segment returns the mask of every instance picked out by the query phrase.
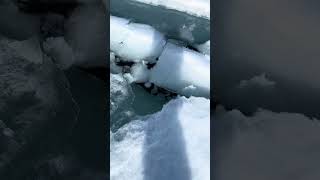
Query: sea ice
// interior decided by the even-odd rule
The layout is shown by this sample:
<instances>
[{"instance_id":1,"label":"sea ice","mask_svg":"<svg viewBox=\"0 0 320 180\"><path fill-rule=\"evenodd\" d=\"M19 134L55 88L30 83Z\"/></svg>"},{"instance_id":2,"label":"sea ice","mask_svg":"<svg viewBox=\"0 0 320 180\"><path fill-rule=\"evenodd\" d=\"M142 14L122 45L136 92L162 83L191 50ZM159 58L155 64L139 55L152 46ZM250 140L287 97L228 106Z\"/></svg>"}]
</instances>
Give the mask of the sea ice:
<instances>
[{"instance_id":1,"label":"sea ice","mask_svg":"<svg viewBox=\"0 0 320 180\"><path fill-rule=\"evenodd\" d=\"M111 128L117 127L121 126L123 122L127 121L128 117L132 115L130 114L126 114L123 112L128 111L130 111L131 105L134 99L134 95L132 91L131 87L127 81L123 76L122 74L110 74L110 110Z\"/></svg>"},{"instance_id":2,"label":"sea ice","mask_svg":"<svg viewBox=\"0 0 320 180\"><path fill-rule=\"evenodd\" d=\"M166 42L164 35L157 31L152 27L148 25L141 24L131 23L127 20L119 17L110 16L110 50L114 52L124 60L138 62L142 60L151 62L155 62L160 55Z\"/></svg>"},{"instance_id":3,"label":"sea ice","mask_svg":"<svg viewBox=\"0 0 320 180\"><path fill-rule=\"evenodd\" d=\"M195 10L199 4L205 2L209 4L208 0L197 2L192 0L192 9L180 1L126 0L121 1L111 0L110 31L110 65L112 73L110 78L111 90L110 165L110 180L210 180L210 59L208 52L210 48L209 33L209 19L199 11L194 13L183 10ZM176 98L175 94L183 95ZM193 46L196 50L188 49Z\"/></svg>"},{"instance_id":4,"label":"sea ice","mask_svg":"<svg viewBox=\"0 0 320 180\"><path fill-rule=\"evenodd\" d=\"M22 58L24 58L31 62L39 64L43 62L43 54L40 46L40 42L39 38L35 37L31 37L25 40L19 40L21 41L9 39L4 39L0 40L0 44L4 45L5 43L8 47L6 48L11 48L9 49L16 52L14 53L12 53Z\"/></svg>"},{"instance_id":5,"label":"sea ice","mask_svg":"<svg viewBox=\"0 0 320 180\"><path fill-rule=\"evenodd\" d=\"M52 57L54 62L62 69L66 69L73 65L75 62L75 60L72 48L69 45L65 40L63 37L54 37L50 38L47 38L45 42L44 40L43 47L45 52L51 57Z\"/></svg>"},{"instance_id":6,"label":"sea ice","mask_svg":"<svg viewBox=\"0 0 320 180\"><path fill-rule=\"evenodd\" d=\"M110 132L110 176L111 180L170 180L210 180L210 100L203 98L190 97L192 98L178 97L165 105L161 111L152 115L132 121L124 126L114 133Z\"/></svg>"},{"instance_id":7,"label":"sea ice","mask_svg":"<svg viewBox=\"0 0 320 180\"><path fill-rule=\"evenodd\" d=\"M210 0L189 0L187 3L182 0L139 0L110 0L110 11L113 15L133 20L134 22L147 24L150 25L159 31L165 34L168 38L180 40L185 41L189 43L200 44L210 39L210 19L209 15L210 9Z\"/></svg>"},{"instance_id":8,"label":"sea ice","mask_svg":"<svg viewBox=\"0 0 320 180\"><path fill-rule=\"evenodd\" d=\"M202 44L196 45L196 49L200 51L202 53L206 55L209 55L210 57L210 40L206 41L206 42Z\"/></svg>"},{"instance_id":9,"label":"sea ice","mask_svg":"<svg viewBox=\"0 0 320 180\"><path fill-rule=\"evenodd\" d=\"M171 43L168 43L165 48L158 61L154 68L151 69L150 82L151 82L159 86L176 92L182 95L191 96L189 95L205 97L210 97L210 60L200 53L191 50L186 48L180 47Z\"/></svg>"},{"instance_id":10,"label":"sea ice","mask_svg":"<svg viewBox=\"0 0 320 180\"><path fill-rule=\"evenodd\" d=\"M106 62L105 62L107 54L107 41L106 43L107 35L107 30L105 24L106 17L105 16L105 9L99 5L91 4L93 5L81 6L77 7L72 13L65 23L65 38L66 42L70 45L73 50L75 59L75 65L86 67L106 67Z\"/></svg>"},{"instance_id":11,"label":"sea ice","mask_svg":"<svg viewBox=\"0 0 320 180\"><path fill-rule=\"evenodd\" d=\"M20 11L13 1L11 2L1 2L0 5L0 34L2 34L7 37L18 40L25 40L35 35L39 35L40 18L36 16L24 13ZM8 17L10 17L10 20L8 20Z\"/></svg>"},{"instance_id":12,"label":"sea ice","mask_svg":"<svg viewBox=\"0 0 320 180\"><path fill-rule=\"evenodd\" d=\"M149 79L149 74L150 72L144 62L142 62L134 64L131 68L131 73L133 77L133 81L137 83L143 83L148 81Z\"/></svg>"},{"instance_id":13,"label":"sea ice","mask_svg":"<svg viewBox=\"0 0 320 180\"><path fill-rule=\"evenodd\" d=\"M157 6L163 6L169 9L172 9L184 12L191 14L195 16L201 16L206 18L210 18L210 0L188 0L187 4L185 1L186 0L135 0L137 1L145 3L150 4Z\"/></svg>"},{"instance_id":14,"label":"sea ice","mask_svg":"<svg viewBox=\"0 0 320 180\"><path fill-rule=\"evenodd\" d=\"M131 74L127 74L125 75L130 82L144 83L149 81L161 87L172 91L182 95L191 96L191 95L205 97L209 98L210 90L210 57L206 54L210 48L210 41L207 42L199 47L205 54L202 54L187 48L185 48L180 45L176 45L170 40L167 42L162 34L151 27L147 25L130 23L129 20L117 17L110 16L111 20L110 43L112 53L120 57L122 61L130 61L135 63L131 69ZM150 63L156 63L150 73L143 61L146 60ZM112 68L114 66L111 61ZM114 60L113 56L111 60Z\"/></svg>"},{"instance_id":15,"label":"sea ice","mask_svg":"<svg viewBox=\"0 0 320 180\"><path fill-rule=\"evenodd\" d=\"M116 65L116 58L114 53L112 52L110 52L110 72L114 74L117 74L122 72L122 67Z\"/></svg>"}]
</instances>

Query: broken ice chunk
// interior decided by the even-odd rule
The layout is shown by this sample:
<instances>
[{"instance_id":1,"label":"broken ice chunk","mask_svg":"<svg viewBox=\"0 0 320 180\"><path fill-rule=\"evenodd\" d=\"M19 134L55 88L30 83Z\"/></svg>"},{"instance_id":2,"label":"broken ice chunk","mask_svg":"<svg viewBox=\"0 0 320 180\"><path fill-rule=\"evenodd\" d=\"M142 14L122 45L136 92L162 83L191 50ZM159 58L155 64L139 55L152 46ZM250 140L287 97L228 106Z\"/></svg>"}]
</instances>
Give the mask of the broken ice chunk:
<instances>
[{"instance_id":1,"label":"broken ice chunk","mask_svg":"<svg viewBox=\"0 0 320 180\"><path fill-rule=\"evenodd\" d=\"M73 50L76 61L75 60L76 65L84 67L106 67L107 45L106 41L107 37L107 30L105 24L107 19L105 9L97 4L93 4L86 6L78 6L72 13L68 19L65 23L65 38L66 40Z\"/></svg>"},{"instance_id":2,"label":"broken ice chunk","mask_svg":"<svg viewBox=\"0 0 320 180\"><path fill-rule=\"evenodd\" d=\"M160 112L131 122L124 126L114 133L110 132L110 180L143 180L210 180L210 99L192 97L190 98L180 97L166 104Z\"/></svg>"},{"instance_id":3,"label":"broken ice chunk","mask_svg":"<svg viewBox=\"0 0 320 180\"><path fill-rule=\"evenodd\" d=\"M40 46L40 42L38 38L36 37L31 37L31 38L24 40L20 41L4 39L4 40L1 41L5 43L3 44L7 44L11 49L15 51L16 55L17 55L34 63L38 63L38 64L43 62L43 54ZM7 43L4 42L6 41Z\"/></svg>"},{"instance_id":4,"label":"broken ice chunk","mask_svg":"<svg viewBox=\"0 0 320 180\"><path fill-rule=\"evenodd\" d=\"M157 6L163 6L169 9L173 9L191 14L196 16L200 16L208 18L210 18L210 0L188 0L188 3L185 2L185 0L135 0L137 1L145 3L150 4Z\"/></svg>"},{"instance_id":5,"label":"broken ice chunk","mask_svg":"<svg viewBox=\"0 0 320 180\"><path fill-rule=\"evenodd\" d=\"M198 50L202 53L206 55L209 55L210 57L210 40L206 41L205 43L201 44L195 46L197 50Z\"/></svg>"},{"instance_id":6,"label":"broken ice chunk","mask_svg":"<svg viewBox=\"0 0 320 180\"><path fill-rule=\"evenodd\" d=\"M0 1L0 34L4 35L7 37L18 40L25 40L31 37L39 34L40 18L36 16L28 14L21 12L14 2L14 1L6 3L3 3L3 1Z\"/></svg>"},{"instance_id":7,"label":"broken ice chunk","mask_svg":"<svg viewBox=\"0 0 320 180\"><path fill-rule=\"evenodd\" d=\"M126 19L113 16L110 16L110 48L113 52L115 48L116 49L120 49L122 44L121 42L123 42L127 36L128 32L128 28L129 20Z\"/></svg>"},{"instance_id":8,"label":"broken ice chunk","mask_svg":"<svg viewBox=\"0 0 320 180\"><path fill-rule=\"evenodd\" d=\"M186 48L180 47L169 42L166 46L157 63L153 69L151 69L150 81L158 86L178 93L182 95L191 96L210 97L210 60L204 55L195 51Z\"/></svg>"},{"instance_id":9,"label":"broken ice chunk","mask_svg":"<svg viewBox=\"0 0 320 180\"><path fill-rule=\"evenodd\" d=\"M116 65L116 58L113 52L110 52L110 72L114 74L117 74L122 72L122 67Z\"/></svg>"},{"instance_id":10,"label":"broken ice chunk","mask_svg":"<svg viewBox=\"0 0 320 180\"><path fill-rule=\"evenodd\" d=\"M131 107L134 99L134 95L131 87L126 79L120 74L110 74L110 120L111 130L116 129L117 129L130 120L133 115L134 117L134 112L131 111Z\"/></svg>"},{"instance_id":11,"label":"broken ice chunk","mask_svg":"<svg viewBox=\"0 0 320 180\"><path fill-rule=\"evenodd\" d=\"M144 60L152 63L157 61L156 60L160 55L166 42L164 35L157 31L152 27L148 25L141 24L131 23L127 20L119 17L110 16L110 50L123 59L123 60L128 61L138 62Z\"/></svg>"},{"instance_id":12,"label":"broken ice chunk","mask_svg":"<svg viewBox=\"0 0 320 180\"><path fill-rule=\"evenodd\" d=\"M185 41L189 42L187 43L198 44L203 43L210 38L210 0L189 0L186 2L182 0L114 0L110 0L110 11L112 15L120 16L125 18L129 18L139 23L148 24L164 34L171 39L175 39Z\"/></svg>"},{"instance_id":13,"label":"broken ice chunk","mask_svg":"<svg viewBox=\"0 0 320 180\"><path fill-rule=\"evenodd\" d=\"M63 37L56 37L54 38L48 38L43 44L44 51L51 57L52 57L55 63L62 69L66 69L73 65L75 63L75 59L74 57L72 48L69 45L65 40Z\"/></svg>"},{"instance_id":14,"label":"broken ice chunk","mask_svg":"<svg viewBox=\"0 0 320 180\"><path fill-rule=\"evenodd\" d=\"M132 103L133 99L133 95L132 90L125 78L120 74L110 74L110 106L111 104L110 110L110 114L113 115L113 113L117 110L124 109L124 106L129 104Z\"/></svg>"},{"instance_id":15,"label":"broken ice chunk","mask_svg":"<svg viewBox=\"0 0 320 180\"><path fill-rule=\"evenodd\" d=\"M147 67L144 63L145 62L142 62L134 64L131 68L131 73L134 79L133 81L137 83L143 83L148 81L149 79L149 71Z\"/></svg>"}]
</instances>

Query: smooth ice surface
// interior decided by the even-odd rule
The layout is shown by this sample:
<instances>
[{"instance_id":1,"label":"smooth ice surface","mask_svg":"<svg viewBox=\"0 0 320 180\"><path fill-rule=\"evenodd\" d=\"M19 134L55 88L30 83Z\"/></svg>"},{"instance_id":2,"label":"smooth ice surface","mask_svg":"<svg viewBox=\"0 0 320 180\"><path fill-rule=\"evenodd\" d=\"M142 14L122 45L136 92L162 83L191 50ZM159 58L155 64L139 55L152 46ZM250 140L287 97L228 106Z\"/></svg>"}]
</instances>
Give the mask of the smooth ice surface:
<instances>
[{"instance_id":1,"label":"smooth ice surface","mask_svg":"<svg viewBox=\"0 0 320 180\"><path fill-rule=\"evenodd\" d=\"M110 50L120 57L124 60L130 61L137 62L144 60L151 62L155 62L157 57L159 57L160 53L161 53L166 42L164 35L157 31L152 27L148 25L134 23L130 23L128 20L118 17L110 16Z\"/></svg>"},{"instance_id":2,"label":"smooth ice surface","mask_svg":"<svg viewBox=\"0 0 320 180\"><path fill-rule=\"evenodd\" d=\"M192 97L188 99L184 97L180 97L171 101L163 107L161 111L157 113L138 120L132 121L114 133L110 132L110 179L115 180L210 180L210 99Z\"/></svg>"},{"instance_id":3,"label":"smooth ice surface","mask_svg":"<svg viewBox=\"0 0 320 180\"><path fill-rule=\"evenodd\" d=\"M180 47L168 42L156 65L152 70L151 68L150 82L151 82L159 86L176 92L182 95L191 96L191 95L195 96L208 97L210 96L210 60L204 55L195 51L186 48Z\"/></svg>"}]
</instances>

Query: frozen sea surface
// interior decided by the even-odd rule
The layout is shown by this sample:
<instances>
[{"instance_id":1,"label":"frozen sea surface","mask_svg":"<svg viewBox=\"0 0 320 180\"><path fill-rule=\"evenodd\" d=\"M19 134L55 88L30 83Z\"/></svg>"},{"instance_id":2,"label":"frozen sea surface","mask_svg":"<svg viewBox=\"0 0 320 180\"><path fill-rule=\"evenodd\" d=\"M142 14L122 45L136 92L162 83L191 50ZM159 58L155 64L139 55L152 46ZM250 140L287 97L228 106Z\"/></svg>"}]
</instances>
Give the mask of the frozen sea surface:
<instances>
[{"instance_id":1,"label":"frozen sea surface","mask_svg":"<svg viewBox=\"0 0 320 180\"><path fill-rule=\"evenodd\" d=\"M179 0L110 0L110 11L112 15L129 19L134 22L139 23L148 24L152 26L157 30L164 33L168 38L186 41L190 43L195 43L200 44L210 39L210 0L190 0L186 2Z\"/></svg>"},{"instance_id":2,"label":"frozen sea surface","mask_svg":"<svg viewBox=\"0 0 320 180\"><path fill-rule=\"evenodd\" d=\"M210 180L210 100L203 98L190 97L192 98L179 97L166 104L160 112L132 121L124 126L114 133L111 133L110 142L110 174L111 180L170 180Z\"/></svg>"}]
</instances>

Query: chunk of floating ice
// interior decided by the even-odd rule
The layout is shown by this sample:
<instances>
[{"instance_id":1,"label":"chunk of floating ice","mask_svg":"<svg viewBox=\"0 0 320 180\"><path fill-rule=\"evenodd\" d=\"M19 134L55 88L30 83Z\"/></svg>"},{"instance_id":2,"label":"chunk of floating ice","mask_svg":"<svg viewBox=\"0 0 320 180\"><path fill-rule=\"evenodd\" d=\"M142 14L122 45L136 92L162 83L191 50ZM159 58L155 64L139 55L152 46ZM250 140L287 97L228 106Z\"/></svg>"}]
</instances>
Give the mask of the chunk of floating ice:
<instances>
[{"instance_id":1,"label":"chunk of floating ice","mask_svg":"<svg viewBox=\"0 0 320 180\"><path fill-rule=\"evenodd\" d=\"M133 99L133 93L131 88L125 78L120 74L110 74L110 115L114 115L112 114L117 110L122 109L120 110L126 109L123 107L129 104L132 103Z\"/></svg>"},{"instance_id":2,"label":"chunk of floating ice","mask_svg":"<svg viewBox=\"0 0 320 180\"><path fill-rule=\"evenodd\" d=\"M51 37L53 38L48 38L44 41L43 46L45 52L52 57L53 57L54 62L61 68L63 69L67 69L75 63L75 60L72 48L69 45L65 40L63 37Z\"/></svg>"},{"instance_id":3,"label":"chunk of floating ice","mask_svg":"<svg viewBox=\"0 0 320 180\"><path fill-rule=\"evenodd\" d=\"M185 0L135 0L141 2L155 5L160 6L158 5L163 6L169 9L173 9L185 12L198 16L202 16L208 18L210 18L210 0L188 0L187 4Z\"/></svg>"},{"instance_id":4,"label":"chunk of floating ice","mask_svg":"<svg viewBox=\"0 0 320 180\"><path fill-rule=\"evenodd\" d=\"M35 63L42 63L43 61L43 54L41 50L40 43L39 39L36 37L31 37L31 38L24 40L20 41L4 39L5 40L0 40L0 41L4 42L7 41L5 44L14 50L16 55L18 55L26 59Z\"/></svg>"},{"instance_id":5,"label":"chunk of floating ice","mask_svg":"<svg viewBox=\"0 0 320 180\"><path fill-rule=\"evenodd\" d=\"M140 120L132 121L128 124L124 126L114 133L110 132L110 179L113 180L178 180L210 180L210 100L203 98L190 97L192 98L179 97L165 105L161 111L148 117Z\"/></svg>"},{"instance_id":6,"label":"chunk of floating ice","mask_svg":"<svg viewBox=\"0 0 320 180\"><path fill-rule=\"evenodd\" d=\"M121 67L116 65L116 58L113 52L110 52L110 72L114 74L117 74L122 72L122 68Z\"/></svg>"},{"instance_id":7,"label":"chunk of floating ice","mask_svg":"<svg viewBox=\"0 0 320 180\"><path fill-rule=\"evenodd\" d=\"M196 45L196 49L203 53L203 54L211 56L210 55L210 40L206 41L206 42L202 44Z\"/></svg>"},{"instance_id":8,"label":"chunk of floating ice","mask_svg":"<svg viewBox=\"0 0 320 180\"><path fill-rule=\"evenodd\" d=\"M147 88L149 88L153 85L149 82L145 82L147 83L144 83L144 86Z\"/></svg>"},{"instance_id":9,"label":"chunk of floating ice","mask_svg":"<svg viewBox=\"0 0 320 180\"><path fill-rule=\"evenodd\" d=\"M157 63L151 71L150 76L150 82L151 82L163 88L167 88L169 90L174 91L181 95L192 96L210 97L210 62L209 58L202 54L191 50L186 48L180 47L171 43L167 43L167 44Z\"/></svg>"},{"instance_id":10,"label":"chunk of floating ice","mask_svg":"<svg viewBox=\"0 0 320 180\"><path fill-rule=\"evenodd\" d=\"M106 18L105 10L100 5L96 4L85 6L79 6L73 10L69 17L66 21L64 26L65 32L64 37L70 46L73 50L75 59L75 65L85 67L105 67L108 65L106 64L107 48L106 39L108 35L106 32L106 28L105 24Z\"/></svg>"},{"instance_id":11,"label":"chunk of floating ice","mask_svg":"<svg viewBox=\"0 0 320 180\"><path fill-rule=\"evenodd\" d=\"M138 62L144 60L150 62L155 62L160 55L166 42L164 35L157 31L152 27L148 25L139 24L131 23L127 20L119 17L110 16L110 50L123 59L123 60L128 61Z\"/></svg>"},{"instance_id":12,"label":"chunk of floating ice","mask_svg":"<svg viewBox=\"0 0 320 180\"><path fill-rule=\"evenodd\" d=\"M134 20L136 22L150 25L171 39L175 39L185 41L191 44L201 44L210 38L210 0L187 0L189 1L181 0L110 0L110 13L125 18Z\"/></svg>"},{"instance_id":13,"label":"chunk of floating ice","mask_svg":"<svg viewBox=\"0 0 320 180\"><path fill-rule=\"evenodd\" d=\"M148 81L149 79L149 71L147 67L144 63L145 62L141 62L134 64L131 68L131 73L134 80L133 81L137 83L143 83Z\"/></svg>"}]
</instances>

